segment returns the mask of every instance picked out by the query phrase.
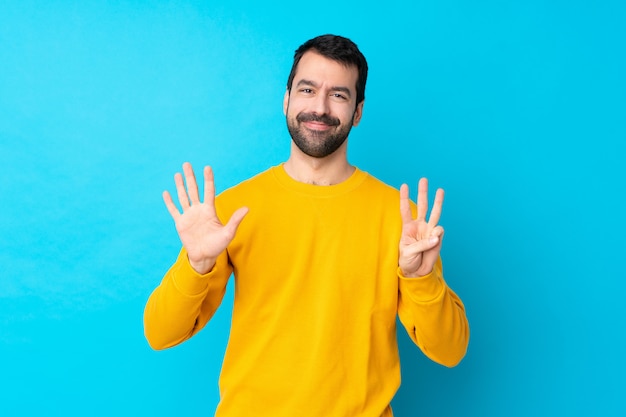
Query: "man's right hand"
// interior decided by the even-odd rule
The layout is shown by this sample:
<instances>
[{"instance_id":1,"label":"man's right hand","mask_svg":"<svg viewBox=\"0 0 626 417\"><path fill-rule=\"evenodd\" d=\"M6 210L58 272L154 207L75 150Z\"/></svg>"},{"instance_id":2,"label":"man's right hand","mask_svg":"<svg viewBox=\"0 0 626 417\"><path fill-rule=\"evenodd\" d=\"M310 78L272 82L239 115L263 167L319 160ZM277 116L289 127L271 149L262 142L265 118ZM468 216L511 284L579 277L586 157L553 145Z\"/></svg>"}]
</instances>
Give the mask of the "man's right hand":
<instances>
[{"instance_id":1,"label":"man's right hand","mask_svg":"<svg viewBox=\"0 0 626 417\"><path fill-rule=\"evenodd\" d=\"M212 169L208 165L204 169L204 202L200 202L198 187L191 164L187 162L183 164L184 182L181 173L176 173L174 177L179 202L182 208L182 214L174 203L172 197L168 191L163 191L163 199L168 210L174 220L181 241L187 252L190 264L194 270L200 274L206 274L212 269L218 256L223 252L234 237L239 225L249 210L245 207L240 208L233 213L229 221L224 226L217 216L215 208L215 189Z\"/></svg>"}]
</instances>

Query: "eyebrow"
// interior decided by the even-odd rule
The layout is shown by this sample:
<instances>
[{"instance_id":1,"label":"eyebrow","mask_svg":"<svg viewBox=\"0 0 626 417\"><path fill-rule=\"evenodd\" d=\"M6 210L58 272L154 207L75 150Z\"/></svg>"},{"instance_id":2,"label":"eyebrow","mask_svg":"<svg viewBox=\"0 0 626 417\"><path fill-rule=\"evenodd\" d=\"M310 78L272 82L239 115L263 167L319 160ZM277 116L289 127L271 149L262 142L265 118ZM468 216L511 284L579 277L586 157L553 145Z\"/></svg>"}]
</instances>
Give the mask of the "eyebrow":
<instances>
[{"instance_id":1,"label":"eyebrow","mask_svg":"<svg viewBox=\"0 0 626 417\"><path fill-rule=\"evenodd\" d=\"M346 87L342 86L335 86L331 87L332 92L333 91L341 92L345 94L351 99L352 95L350 89ZM303 79L299 81L298 82L296 86L299 87L304 85L305 86L309 86L317 88L319 87L317 83L313 81L304 79Z\"/></svg>"}]
</instances>

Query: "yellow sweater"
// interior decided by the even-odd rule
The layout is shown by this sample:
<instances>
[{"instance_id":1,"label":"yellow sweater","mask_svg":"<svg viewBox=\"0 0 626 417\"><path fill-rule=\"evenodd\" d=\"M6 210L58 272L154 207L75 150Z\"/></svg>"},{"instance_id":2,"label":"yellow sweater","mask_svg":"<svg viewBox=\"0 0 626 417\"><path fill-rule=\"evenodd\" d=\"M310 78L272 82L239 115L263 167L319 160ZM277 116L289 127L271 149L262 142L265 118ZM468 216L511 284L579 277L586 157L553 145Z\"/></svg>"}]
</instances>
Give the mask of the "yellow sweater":
<instances>
[{"instance_id":1,"label":"yellow sweater","mask_svg":"<svg viewBox=\"0 0 626 417\"><path fill-rule=\"evenodd\" d=\"M222 193L216 200L218 215L225 222L238 207L247 206L249 210L234 239L211 272L199 276L190 266L184 249L147 303L144 320L146 337L153 348L162 349L181 343L197 332L206 324L220 304L230 275L234 271L235 293L231 332L220 378L220 403L216 413L218 417L293 416L332 417L376 417L392 415L389 405L400 383L400 370L396 334L396 314L413 340L430 359L447 366L455 366L465 354L469 336L469 329L462 302L444 283L440 261L430 275L419 278L402 278L398 268L398 250L401 228L398 191L358 169L347 181L334 186L317 186L296 182L288 176L281 165L270 169Z\"/></svg>"}]
</instances>

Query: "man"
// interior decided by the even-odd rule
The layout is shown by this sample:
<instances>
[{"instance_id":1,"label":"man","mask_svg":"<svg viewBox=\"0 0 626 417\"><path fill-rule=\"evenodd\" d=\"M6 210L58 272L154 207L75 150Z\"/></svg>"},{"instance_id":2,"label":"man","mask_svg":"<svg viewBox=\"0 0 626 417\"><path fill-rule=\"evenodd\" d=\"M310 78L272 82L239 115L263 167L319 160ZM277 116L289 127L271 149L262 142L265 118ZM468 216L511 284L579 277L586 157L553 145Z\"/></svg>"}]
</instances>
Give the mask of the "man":
<instances>
[{"instance_id":1,"label":"man","mask_svg":"<svg viewBox=\"0 0 626 417\"><path fill-rule=\"evenodd\" d=\"M427 180L419 181L417 207L410 202L406 184L398 192L347 162L347 138L352 126L359 125L363 110L367 63L355 44L346 38L326 34L308 41L296 51L283 105L292 142L288 160L216 196L211 168L204 168L204 202L200 198L192 167L185 162L182 174L174 175L181 214L167 191L163 199L175 222L183 246L180 255L148 301L145 312L145 334L151 346L157 350L173 346L195 335L208 321L221 303L229 276L234 272L235 294L231 332L220 378L220 401L215 415L220 417L247 416L391 416L390 403L400 384L400 369L396 336L396 314L418 347L431 359L446 366L455 366L465 354L470 334L463 304L443 280L440 257L443 229L438 225L444 193L438 189L428 220Z\"/></svg>"}]
</instances>

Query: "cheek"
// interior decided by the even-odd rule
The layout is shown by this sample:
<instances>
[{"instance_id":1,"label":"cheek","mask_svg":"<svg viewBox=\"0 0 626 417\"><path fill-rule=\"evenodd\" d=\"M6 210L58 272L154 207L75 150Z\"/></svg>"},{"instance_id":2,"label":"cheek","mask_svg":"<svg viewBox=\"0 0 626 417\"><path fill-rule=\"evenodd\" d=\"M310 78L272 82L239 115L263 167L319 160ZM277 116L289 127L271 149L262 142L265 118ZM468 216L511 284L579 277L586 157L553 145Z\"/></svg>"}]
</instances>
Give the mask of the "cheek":
<instances>
[{"instance_id":1,"label":"cheek","mask_svg":"<svg viewBox=\"0 0 626 417\"><path fill-rule=\"evenodd\" d=\"M356 113L352 111L344 111L341 117L342 123L343 124L352 126L354 123L356 119L355 118Z\"/></svg>"},{"instance_id":2,"label":"cheek","mask_svg":"<svg viewBox=\"0 0 626 417\"><path fill-rule=\"evenodd\" d=\"M288 117L295 117L301 110L298 104L297 100L295 100L291 99L285 103L284 110L285 115Z\"/></svg>"},{"instance_id":3,"label":"cheek","mask_svg":"<svg viewBox=\"0 0 626 417\"><path fill-rule=\"evenodd\" d=\"M286 118L289 119L294 119L295 121L295 118L297 114L298 113L294 111L293 105L289 105L286 109L285 114Z\"/></svg>"}]
</instances>

